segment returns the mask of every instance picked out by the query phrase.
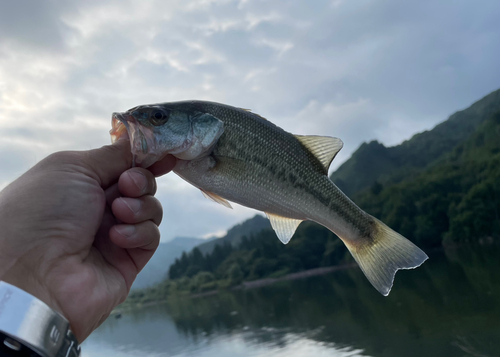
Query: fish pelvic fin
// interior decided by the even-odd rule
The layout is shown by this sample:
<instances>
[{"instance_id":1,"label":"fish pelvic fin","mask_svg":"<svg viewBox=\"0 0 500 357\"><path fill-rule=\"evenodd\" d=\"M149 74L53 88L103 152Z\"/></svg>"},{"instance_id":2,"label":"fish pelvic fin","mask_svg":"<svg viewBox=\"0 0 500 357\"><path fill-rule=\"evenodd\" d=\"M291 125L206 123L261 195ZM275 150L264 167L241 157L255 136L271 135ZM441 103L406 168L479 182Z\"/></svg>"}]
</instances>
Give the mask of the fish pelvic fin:
<instances>
[{"instance_id":1,"label":"fish pelvic fin","mask_svg":"<svg viewBox=\"0 0 500 357\"><path fill-rule=\"evenodd\" d=\"M272 227L280 240L283 244L287 244L290 240L295 232L298 226L302 221L302 220L293 219L265 212L270 221Z\"/></svg>"},{"instance_id":2,"label":"fish pelvic fin","mask_svg":"<svg viewBox=\"0 0 500 357\"><path fill-rule=\"evenodd\" d=\"M382 295L387 296L391 290L396 272L400 269L411 269L419 267L428 257L421 249L377 219L373 218L375 223L373 231L373 239L362 242L343 240L352 255L369 281Z\"/></svg>"},{"instance_id":3,"label":"fish pelvic fin","mask_svg":"<svg viewBox=\"0 0 500 357\"><path fill-rule=\"evenodd\" d=\"M327 173L331 163L343 146L343 142L339 138L324 136L310 136L294 135L296 139L298 139L321 163L326 171Z\"/></svg>"},{"instance_id":4,"label":"fish pelvic fin","mask_svg":"<svg viewBox=\"0 0 500 357\"><path fill-rule=\"evenodd\" d=\"M220 204L228 208L232 209L232 207L230 203L225 199L218 195L214 193L200 189L200 190L205 197L210 200Z\"/></svg>"}]
</instances>

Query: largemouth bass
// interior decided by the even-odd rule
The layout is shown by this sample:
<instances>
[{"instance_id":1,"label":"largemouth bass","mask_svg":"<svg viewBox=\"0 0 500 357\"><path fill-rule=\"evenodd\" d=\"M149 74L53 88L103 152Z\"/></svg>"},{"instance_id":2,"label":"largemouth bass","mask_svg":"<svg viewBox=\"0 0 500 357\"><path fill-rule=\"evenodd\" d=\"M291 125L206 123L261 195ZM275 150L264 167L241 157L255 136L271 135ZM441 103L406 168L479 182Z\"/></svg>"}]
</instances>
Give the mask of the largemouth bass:
<instances>
[{"instance_id":1,"label":"largemouth bass","mask_svg":"<svg viewBox=\"0 0 500 357\"><path fill-rule=\"evenodd\" d=\"M363 211L338 189L328 176L328 168L343 144L340 139L331 137L292 135L262 117L247 110L217 103L202 101L183 101L139 106L122 113L113 113L111 135L113 141L128 132L135 164L146 168L169 153L178 158L174 173L201 190L205 196L230 208L230 201L265 212L279 239L285 244L289 242L299 224L305 220L312 220L324 226L336 234L344 243L372 285L383 295L389 295L396 271L418 267L429 257L415 245L377 219Z\"/></svg>"}]
</instances>

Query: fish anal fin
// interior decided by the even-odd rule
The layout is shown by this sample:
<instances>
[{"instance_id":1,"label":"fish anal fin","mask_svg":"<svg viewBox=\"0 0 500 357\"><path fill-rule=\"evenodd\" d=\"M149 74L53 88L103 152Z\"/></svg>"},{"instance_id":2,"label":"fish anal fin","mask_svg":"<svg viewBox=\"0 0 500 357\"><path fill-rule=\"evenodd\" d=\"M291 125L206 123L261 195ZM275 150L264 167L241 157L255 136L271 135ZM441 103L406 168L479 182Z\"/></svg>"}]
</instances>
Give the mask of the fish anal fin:
<instances>
[{"instance_id":1,"label":"fish anal fin","mask_svg":"<svg viewBox=\"0 0 500 357\"><path fill-rule=\"evenodd\" d=\"M228 208L232 209L232 207L230 203L225 199L218 195L211 192L200 189L200 190L205 197Z\"/></svg>"},{"instance_id":2,"label":"fish anal fin","mask_svg":"<svg viewBox=\"0 0 500 357\"><path fill-rule=\"evenodd\" d=\"M295 232L298 226L302 221L302 220L293 219L273 214L265 212L270 221L272 227L280 240L283 244L287 244L290 240Z\"/></svg>"},{"instance_id":3,"label":"fish anal fin","mask_svg":"<svg viewBox=\"0 0 500 357\"><path fill-rule=\"evenodd\" d=\"M294 135L321 163L327 172L330 165L333 160L337 154L343 147L343 142L339 138L323 136L312 136Z\"/></svg>"}]
</instances>

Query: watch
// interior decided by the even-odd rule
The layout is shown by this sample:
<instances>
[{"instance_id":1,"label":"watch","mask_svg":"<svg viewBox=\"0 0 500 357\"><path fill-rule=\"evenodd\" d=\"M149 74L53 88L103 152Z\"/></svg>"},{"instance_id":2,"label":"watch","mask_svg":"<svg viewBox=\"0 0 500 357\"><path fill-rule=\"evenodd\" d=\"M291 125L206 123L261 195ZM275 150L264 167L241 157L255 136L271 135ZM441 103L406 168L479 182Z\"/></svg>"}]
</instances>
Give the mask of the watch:
<instances>
[{"instance_id":1,"label":"watch","mask_svg":"<svg viewBox=\"0 0 500 357\"><path fill-rule=\"evenodd\" d=\"M72 332L68 321L61 315L53 310L43 302L25 291L0 280L0 356L33 357L80 357L80 347L77 340Z\"/></svg>"}]
</instances>

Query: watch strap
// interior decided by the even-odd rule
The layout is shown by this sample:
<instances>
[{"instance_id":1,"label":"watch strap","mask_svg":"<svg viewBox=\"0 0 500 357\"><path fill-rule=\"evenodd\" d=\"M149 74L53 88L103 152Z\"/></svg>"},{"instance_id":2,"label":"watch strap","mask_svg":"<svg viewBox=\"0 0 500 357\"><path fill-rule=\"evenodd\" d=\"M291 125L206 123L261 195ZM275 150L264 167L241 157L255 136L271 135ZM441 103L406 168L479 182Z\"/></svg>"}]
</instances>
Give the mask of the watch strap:
<instances>
[{"instance_id":1,"label":"watch strap","mask_svg":"<svg viewBox=\"0 0 500 357\"><path fill-rule=\"evenodd\" d=\"M66 319L43 302L25 291L0 280L0 333L2 348L6 347L12 351L14 356L68 357L80 357L80 347L74 335L70 329L69 323ZM25 354L27 349L36 354Z\"/></svg>"}]
</instances>

